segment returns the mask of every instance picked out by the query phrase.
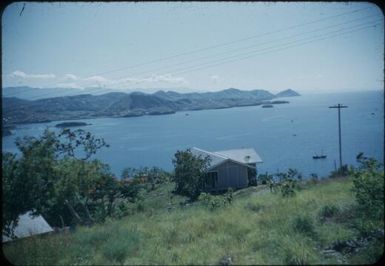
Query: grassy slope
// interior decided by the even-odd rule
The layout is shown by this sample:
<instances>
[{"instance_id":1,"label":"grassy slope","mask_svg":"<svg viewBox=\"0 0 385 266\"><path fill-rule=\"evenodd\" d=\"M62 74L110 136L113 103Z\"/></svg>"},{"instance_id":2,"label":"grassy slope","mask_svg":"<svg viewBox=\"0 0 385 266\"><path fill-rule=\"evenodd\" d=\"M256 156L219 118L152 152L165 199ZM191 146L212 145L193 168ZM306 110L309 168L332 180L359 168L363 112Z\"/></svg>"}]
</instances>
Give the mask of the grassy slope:
<instances>
[{"instance_id":1,"label":"grassy slope","mask_svg":"<svg viewBox=\"0 0 385 266\"><path fill-rule=\"evenodd\" d=\"M334 256L326 257L321 251L337 240L345 240L357 237L359 233L351 224L352 216L351 207L355 204L353 195L351 191L352 183L350 179L340 179L320 183L301 190L292 198L282 198L280 194L273 194L266 190L251 187L235 193L233 205L212 211L198 203L183 208L177 203L182 201L181 197L170 198L171 185L156 189L143 203L145 210L117 221L111 221L89 228L78 228L75 233L66 233L17 241L4 247L3 251L8 259L15 264L112 264L120 263L131 264L217 264L225 256L230 256L233 264L302 264L370 263L374 259L368 250L362 250L353 256L339 257ZM326 205L334 205L340 207L341 213L322 223L319 217L320 209ZM295 222L302 218L307 219L314 227L296 231ZM383 244L375 252L382 252ZM380 222L377 227L384 227Z\"/></svg>"}]
</instances>

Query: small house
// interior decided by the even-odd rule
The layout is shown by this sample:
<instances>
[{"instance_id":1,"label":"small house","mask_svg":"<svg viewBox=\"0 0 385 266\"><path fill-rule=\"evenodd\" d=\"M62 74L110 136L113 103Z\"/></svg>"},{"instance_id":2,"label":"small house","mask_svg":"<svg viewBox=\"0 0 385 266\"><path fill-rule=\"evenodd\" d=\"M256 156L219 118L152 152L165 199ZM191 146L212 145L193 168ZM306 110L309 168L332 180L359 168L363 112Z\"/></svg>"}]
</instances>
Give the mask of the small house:
<instances>
[{"instance_id":1,"label":"small house","mask_svg":"<svg viewBox=\"0 0 385 266\"><path fill-rule=\"evenodd\" d=\"M29 237L35 235L48 233L54 231L51 227L41 215L33 216L31 211L29 211L19 216L18 222L15 228L14 229L14 234L16 238L22 238ZM3 244L5 242L12 241L13 239L3 234L2 236L2 240Z\"/></svg>"},{"instance_id":2,"label":"small house","mask_svg":"<svg viewBox=\"0 0 385 266\"><path fill-rule=\"evenodd\" d=\"M219 151L210 152L195 147L190 150L196 156L203 158L209 157L210 163L205 182L205 191L214 191L227 190L229 187L237 189L247 187L251 181L256 179L257 171L257 164L263 162L254 149L250 148L236 149Z\"/></svg>"}]
</instances>

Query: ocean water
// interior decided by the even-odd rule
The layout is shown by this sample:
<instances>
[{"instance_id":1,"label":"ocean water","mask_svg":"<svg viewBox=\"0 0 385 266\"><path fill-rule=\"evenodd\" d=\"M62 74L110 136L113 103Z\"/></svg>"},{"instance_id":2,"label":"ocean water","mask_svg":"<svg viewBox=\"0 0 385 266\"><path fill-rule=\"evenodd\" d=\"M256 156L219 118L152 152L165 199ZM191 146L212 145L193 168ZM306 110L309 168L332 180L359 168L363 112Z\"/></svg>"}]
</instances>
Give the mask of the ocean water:
<instances>
[{"instance_id":1,"label":"ocean water","mask_svg":"<svg viewBox=\"0 0 385 266\"><path fill-rule=\"evenodd\" d=\"M261 108L261 106L241 107L225 109L180 112L170 115L116 118L81 119L81 121L93 124L82 128L91 132L98 137L103 137L110 147L101 149L95 157L109 164L113 173L119 178L124 167L156 166L169 170L173 170L172 159L177 150L196 147L211 151L241 148L254 148L263 160L258 166L258 173L284 171L290 168L295 168L305 176L315 173L319 176L327 176L339 164L338 141L338 122L337 109L330 109L329 106L341 103L349 107L341 110L342 144L342 153L343 163L356 165L355 157L360 152L384 162L384 95L382 91L371 91L369 92L357 92L310 95L288 98L289 104L276 105L272 108ZM2 138L2 151L18 152L14 142L15 138L28 135L39 136L47 126L53 130L56 122L38 124L27 124L18 126L13 135ZM311 156L322 153L327 155L327 159L315 160Z\"/></svg>"}]
</instances>

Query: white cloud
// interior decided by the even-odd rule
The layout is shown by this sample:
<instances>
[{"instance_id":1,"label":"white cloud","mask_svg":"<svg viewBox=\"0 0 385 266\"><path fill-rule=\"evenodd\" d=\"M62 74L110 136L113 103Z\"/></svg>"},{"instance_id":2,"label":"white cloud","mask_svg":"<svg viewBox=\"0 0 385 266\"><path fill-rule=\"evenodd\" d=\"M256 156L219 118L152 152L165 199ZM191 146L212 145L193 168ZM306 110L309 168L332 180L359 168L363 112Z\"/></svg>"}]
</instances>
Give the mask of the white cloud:
<instances>
[{"instance_id":1,"label":"white cloud","mask_svg":"<svg viewBox=\"0 0 385 266\"><path fill-rule=\"evenodd\" d=\"M79 88L95 87L118 88L134 86L151 87L164 86L170 84L180 86L184 86L190 83L183 77L170 74L159 75L157 74L145 77L127 77L115 79L109 79L103 76L97 75L82 78L74 74L68 73L59 77L53 74L28 74L19 70L17 70L6 76L9 78L19 82L24 81L26 85L42 87L49 85L40 84L42 80L52 79L56 79L55 87L68 88ZM49 87L54 86L51 83Z\"/></svg>"},{"instance_id":2,"label":"white cloud","mask_svg":"<svg viewBox=\"0 0 385 266\"><path fill-rule=\"evenodd\" d=\"M78 77L76 75L72 74L65 74L64 76L64 80L74 81L78 80Z\"/></svg>"},{"instance_id":3,"label":"white cloud","mask_svg":"<svg viewBox=\"0 0 385 266\"><path fill-rule=\"evenodd\" d=\"M32 79L52 79L56 77L54 74L28 74L22 71L17 70L15 71L9 75L12 78Z\"/></svg>"},{"instance_id":4,"label":"white cloud","mask_svg":"<svg viewBox=\"0 0 385 266\"><path fill-rule=\"evenodd\" d=\"M109 81L105 78L101 76L92 76L90 77L89 77L85 79L84 80L84 81L88 81L102 83L108 82Z\"/></svg>"}]
</instances>

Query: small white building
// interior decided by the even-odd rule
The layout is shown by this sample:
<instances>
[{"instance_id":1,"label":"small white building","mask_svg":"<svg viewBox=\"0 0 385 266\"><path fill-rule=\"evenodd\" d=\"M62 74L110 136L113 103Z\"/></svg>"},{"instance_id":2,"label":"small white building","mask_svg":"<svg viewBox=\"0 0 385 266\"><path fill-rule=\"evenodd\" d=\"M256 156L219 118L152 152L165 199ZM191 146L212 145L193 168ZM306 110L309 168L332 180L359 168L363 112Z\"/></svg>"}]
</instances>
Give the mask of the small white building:
<instances>
[{"instance_id":1,"label":"small white building","mask_svg":"<svg viewBox=\"0 0 385 266\"><path fill-rule=\"evenodd\" d=\"M15 229L14 230L14 234L18 240L18 238L21 238L29 237L31 236L41 234L52 232L54 231L51 227L41 215L36 216L32 216L32 213L33 212L29 211L19 216L19 220L17 225ZM14 240L14 239L8 237L3 234L2 237L2 243L6 242Z\"/></svg>"},{"instance_id":2,"label":"small white building","mask_svg":"<svg viewBox=\"0 0 385 266\"><path fill-rule=\"evenodd\" d=\"M202 158L209 157L210 161L209 169L206 177L205 190L212 191L225 190L229 188L243 188L248 186L250 180L256 177L257 171L257 164L263 162L254 149L250 148L226 150L211 152L194 147L190 150L195 156L199 156Z\"/></svg>"}]
</instances>

